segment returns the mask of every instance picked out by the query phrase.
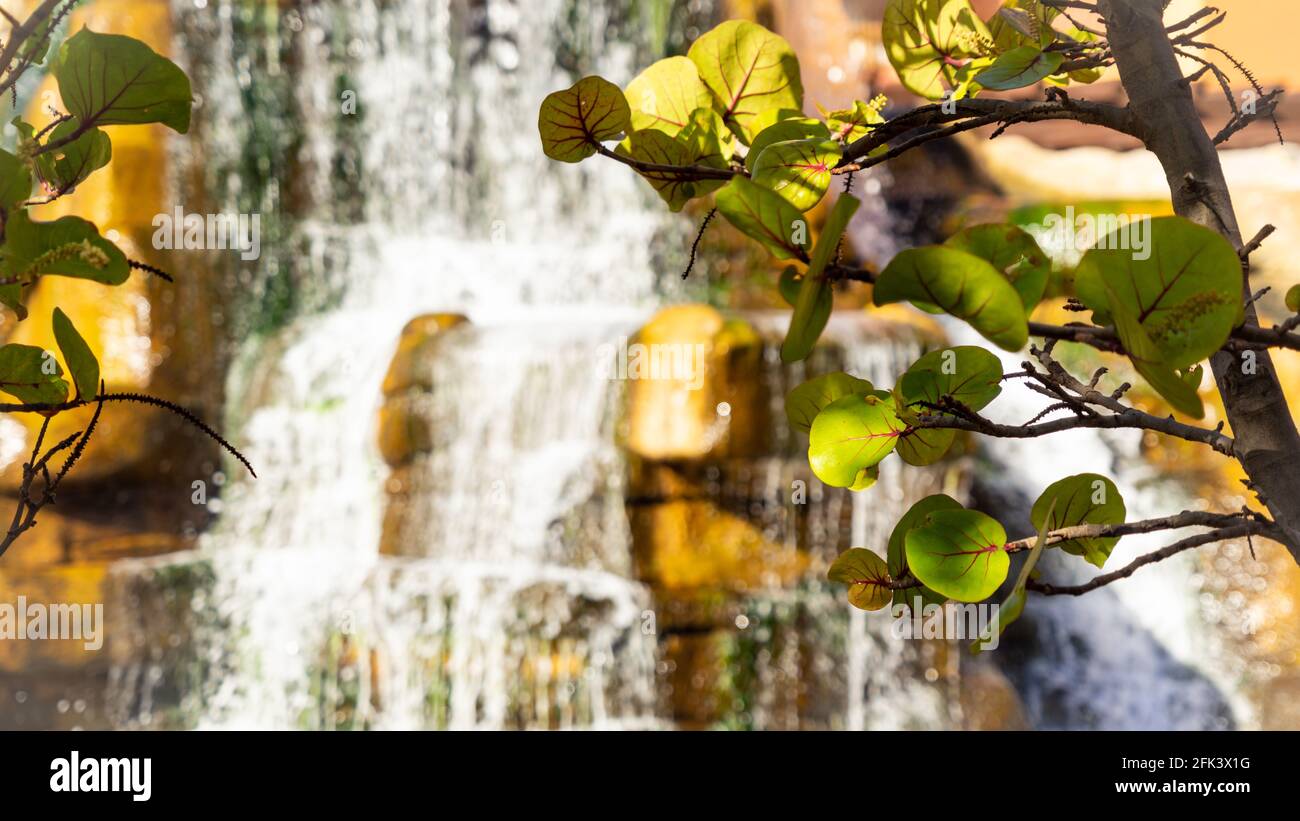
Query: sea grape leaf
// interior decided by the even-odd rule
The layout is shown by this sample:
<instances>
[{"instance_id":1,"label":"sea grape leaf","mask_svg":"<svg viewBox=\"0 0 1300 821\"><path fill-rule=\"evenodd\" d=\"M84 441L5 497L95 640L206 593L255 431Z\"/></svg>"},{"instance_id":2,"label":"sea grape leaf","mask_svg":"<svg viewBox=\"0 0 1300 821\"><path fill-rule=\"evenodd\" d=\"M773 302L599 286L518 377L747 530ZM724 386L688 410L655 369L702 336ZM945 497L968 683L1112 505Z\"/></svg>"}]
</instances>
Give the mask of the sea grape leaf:
<instances>
[{"instance_id":1,"label":"sea grape leaf","mask_svg":"<svg viewBox=\"0 0 1300 821\"><path fill-rule=\"evenodd\" d=\"M895 256L878 277L873 296L876 306L907 300L936 305L952 315L967 322L984 337L1006 350L1018 351L1026 344L1028 337L1027 317L1020 296L1004 276L987 261L962 250L941 246L928 246L904 251Z\"/></svg>"},{"instance_id":2,"label":"sea grape leaf","mask_svg":"<svg viewBox=\"0 0 1300 821\"><path fill-rule=\"evenodd\" d=\"M922 526L930 513L940 510L961 510L963 505L945 494L936 494L924 498L917 502L899 519L890 536L887 547L887 567L891 578L901 580L909 574L905 545L906 536L912 529ZM922 599L922 604L942 604L947 598L926 586L894 591L893 604L912 607L914 599L918 596Z\"/></svg>"},{"instance_id":3,"label":"sea grape leaf","mask_svg":"<svg viewBox=\"0 0 1300 821\"><path fill-rule=\"evenodd\" d=\"M861 482L863 471L869 471L893 451L905 427L888 401L869 395L843 397L825 406L814 420L810 430L809 463L814 473L822 482L834 487L852 487Z\"/></svg>"},{"instance_id":4,"label":"sea grape leaf","mask_svg":"<svg viewBox=\"0 0 1300 821\"><path fill-rule=\"evenodd\" d=\"M544 152L550 159L572 163L579 162L595 154L601 142L613 139L631 129L631 115L628 103L619 87L598 76L587 76L566 90L554 92L544 99L540 108L538 125Z\"/></svg>"},{"instance_id":5,"label":"sea grape leaf","mask_svg":"<svg viewBox=\"0 0 1300 821\"><path fill-rule=\"evenodd\" d=\"M29 280L41 275L58 275L91 280L109 285L121 285L131 274L127 258L116 245L101 236L94 224L75 216L66 216L50 222L33 222L24 210L11 214L6 225L5 243L0 248L0 271L4 276Z\"/></svg>"},{"instance_id":6,"label":"sea grape leaf","mask_svg":"<svg viewBox=\"0 0 1300 821\"><path fill-rule=\"evenodd\" d=\"M1112 296L1116 298L1156 345L1161 360L1172 369L1183 369L1213 355L1225 342L1243 312L1241 262L1232 244L1216 232L1180 217L1172 216L1150 220L1148 259L1138 259L1135 251L1121 249L1126 233L1111 233L1084 256L1076 270L1075 285L1078 297L1087 307L1117 320Z\"/></svg>"},{"instance_id":7,"label":"sea grape leaf","mask_svg":"<svg viewBox=\"0 0 1300 821\"><path fill-rule=\"evenodd\" d=\"M763 129L753 140L745 159L746 168L752 171L760 154L771 145L778 143L802 140L810 140L820 142L830 140L831 134L826 125L817 120L806 118L781 120Z\"/></svg>"},{"instance_id":8,"label":"sea grape leaf","mask_svg":"<svg viewBox=\"0 0 1300 821\"><path fill-rule=\"evenodd\" d=\"M872 383L842 372L836 372L817 377L807 381L790 391L784 402L786 415L792 429L805 433L809 432L816 417L824 407L841 398L849 396L864 396L876 393Z\"/></svg>"},{"instance_id":9,"label":"sea grape leaf","mask_svg":"<svg viewBox=\"0 0 1300 821\"><path fill-rule=\"evenodd\" d=\"M879 611L890 603L893 591L889 589L890 577L885 561L873 552L863 548L853 548L841 554L829 568L827 576L830 581L849 584L848 599L853 606L866 611Z\"/></svg>"},{"instance_id":10,"label":"sea grape leaf","mask_svg":"<svg viewBox=\"0 0 1300 821\"><path fill-rule=\"evenodd\" d=\"M1014 225L987 224L970 227L950 237L944 244L973 254L988 261L993 267L1004 274L1019 294L1026 311L1031 311L1043 298L1052 269L1052 261L1029 233Z\"/></svg>"},{"instance_id":11,"label":"sea grape leaf","mask_svg":"<svg viewBox=\"0 0 1300 821\"><path fill-rule=\"evenodd\" d=\"M677 140L687 146L693 164L725 169L729 167L729 161L734 151L734 138L726 128L721 119L713 108L697 108L688 118L686 126L677 136ZM721 187L726 181L714 180L703 180L696 184L698 191L704 183L710 184L704 187L711 191Z\"/></svg>"},{"instance_id":12,"label":"sea grape leaf","mask_svg":"<svg viewBox=\"0 0 1300 821\"><path fill-rule=\"evenodd\" d=\"M1110 479L1094 473L1084 473L1065 478L1049 486L1035 502L1031 511L1031 521L1037 530L1052 531L1084 524L1121 524L1126 519L1126 505L1118 489ZM1097 538L1074 539L1054 545L1068 553L1083 557L1098 568L1102 568L1120 537L1099 537Z\"/></svg>"},{"instance_id":13,"label":"sea grape leaf","mask_svg":"<svg viewBox=\"0 0 1300 821\"><path fill-rule=\"evenodd\" d=\"M18 204L27 201L31 194L32 186L32 179L29 167L10 152L0 149L0 208L7 210Z\"/></svg>"},{"instance_id":14,"label":"sea grape leaf","mask_svg":"<svg viewBox=\"0 0 1300 821\"><path fill-rule=\"evenodd\" d=\"M0 348L0 390L17 398L24 404L59 404L67 399L68 385L62 378L62 369L56 359L40 347L18 344L6 344Z\"/></svg>"},{"instance_id":15,"label":"sea grape leaf","mask_svg":"<svg viewBox=\"0 0 1300 821\"><path fill-rule=\"evenodd\" d=\"M851 109L829 111L821 110L833 138L843 144L848 145L865 136L874 126L885 122L880 110L886 100L882 96L871 102L855 101Z\"/></svg>"},{"instance_id":16,"label":"sea grape leaf","mask_svg":"<svg viewBox=\"0 0 1300 821\"><path fill-rule=\"evenodd\" d=\"M1033 45L1025 45L1011 50L999 56L992 65L975 75L974 80L987 89L1006 91L1030 86L1057 72L1065 60L1061 52L1045 52Z\"/></svg>"},{"instance_id":17,"label":"sea grape leaf","mask_svg":"<svg viewBox=\"0 0 1300 821\"><path fill-rule=\"evenodd\" d=\"M843 194L836 202L817 241L802 282L789 327L781 349L782 362L802 361L809 355L829 320L833 299L831 287L824 274L839 245L840 238L860 205L860 200L848 194Z\"/></svg>"},{"instance_id":18,"label":"sea grape leaf","mask_svg":"<svg viewBox=\"0 0 1300 821\"><path fill-rule=\"evenodd\" d=\"M162 123L180 134L189 130L192 103L190 81L180 68L139 40L121 35L101 34L85 27L62 44L52 66L64 105L86 128L118 124Z\"/></svg>"},{"instance_id":19,"label":"sea grape leaf","mask_svg":"<svg viewBox=\"0 0 1300 821\"><path fill-rule=\"evenodd\" d=\"M764 149L754 163L752 177L755 182L776 192L802 213L808 211L821 201L829 187L832 176L831 172L842 156L841 146L833 141L797 140L775 143Z\"/></svg>"},{"instance_id":20,"label":"sea grape leaf","mask_svg":"<svg viewBox=\"0 0 1300 821\"><path fill-rule=\"evenodd\" d=\"M1112 303L1111 312L1117 333L1126 352L1135 369L1149 384L1177 410L1199 420L1204 417L1204 407L1196 388L1183 378L1165 361L1163 352L1147 333L1141 322L1131 313L1122 299L1115 295L1108 283L1104 286Z\"/></svg>"},{"instance_id":21,"label":"sea grape leaf","mask_svg":"<svg viewBox=\"0 0 1300 821\"><path fill-rule=\"evenodd\" d=\"M808 243L808 224L802 214L777 194L742 176L737 176L717 193L716 207L730 223L743 233L767 247L780 259L806 258Z\"/></svg>"},{"instance_id":22,"label":"sea grape leaf","mask_svg":"<svg viewBox=\"0 0 1300 821\"><path fill-rule=\"evenodd\" d=\"M978 655L986 643L991 643L995 636L999 638L1006 628L1021 616L1027 600L1027 585L1045 549L1048 526L1046 522L1051 519L1056 509L1055 499L1044 510L1044 523L1038 526L1036 541L1020 571L1016 582L1010 594L1005 597L998 607L996 620L990 632L981 634L979 639L971 643L970 647L972 654Z\"/></svg>"},{"instance_id":23,"label":"sea grape leaf","mask_svg":"<svg viewBox=\"0 0 1300 821\"><path fill-rule=\"evenodd\" d=\"M1006 534L999 522L984 514L968 510L937 510L928 514L925 524L909 531L905 537L905 549L909 568L917 579L941 595L963 602L979 602L991 596L1007 578L1010 562L1005 550Z\"/></svg>"},{"instance_id":24,"label":"sea grape leaf","mask_svg":"<svg viewBox=\"0 0 1300 821\"><path fill-rule=\"evenodd\" d=\"M100 370L98 361L93 352L67 316L62 310L56 307L53 314L53 329L55 337L77 390L77 397L81 399L89 399L98 395Z\"/></svg>"},{"instance_id":25,"label":"sea grape leaf","mask_svg":"<svg viewBox=\"0 0 1300 821\"><path fill-rule=\"evenodd\" d=\"M69 143L36 157L37 168L44 183L52 190L66 193L71 191L95 171L107 165L112 158L112 145L107 133L97 128L91 128L83 132ZM52 129L48 138L49 143L57 143L78 132L79 122L74 119L64 122Z\"/></svg>"},{"instance_id":26,"label":"sea grape leaf","mask_svg":"<svg viewBox=\"0 0 1300 821\"><path fill-rule=\"evenodd\" d=\"M682 167L700 164L724 169L726 165L719 152L703 157L696 156L697 151L718 151L716 139L710 144L708 137L695 135L690 126L682 134L692 139L690 144L659 130L636 131L629 135L625 146L621 145L617 151L640 161L660 165ZM638 170L639 174L651 184L674 213L680 211L689 200L710 192L721 185L723 181L695 179L683 172L667 170Z\"/></svg>"},{"instance_id":27,"label":"sea grape leaf","mask_svg":"<svg viewBox=\"0 0 1300 821\"><path fill-rule=\"evenodd\" d=\"M1287 292L1285 296L1285 302L1287 309L1294 313L1300 313L1300 284L1291 287Z\"/></svg>"},{"instance_id":28,"label":"sea grape leaf","mask_svg":"<svg viewBox=\"0 0 1300 821\"><path fill-rule=\"evenodd\" d=\"M653 129L675 137L687 126L693 113L700 108L712 108L712 94L701 79L694 63L686 57L674 56L654 62L628 85L625 96L630 108L632 129L639 131Z\"/></svg>"},{"instance_id":29,"label":"sea grape leaf","mask_svg":"<svg viewBox=\"0 0 1300 821\"><path fill-rule=\"evenodd\" d=\"M697 39L689 49L688 56L695 64L703 81L713 93L715 102L725 121L747 145L756 136L755 119L767 109L803 109L803 89L797 56L785 39L755 23L741 20L732 20L721 24Z\"/></svg>"},{"instance_id":30,"label":"sea grape leaf","mask_svg":"<svg viewBox=\"0 0 1300 821\"><path fill-rule=\"evenodd\" d=\"M970 6L968 0L889 0L882 23L882 39L889 59L904 86L920 96L933 100L943 98L946 89L956 90L965 82L963 74L985 55L978 42L991 40L988 29Z\"/></svg>"},{"instance_id":31,"label":"sea grape leaf","mask_svg":"<svg viewBox=\"0 0 1300 821\"><path fill-rule=\"evenodd\" d=\"M988 27L996 49L1001 54L1026 45L1044 48L1056 41L1052 23L1060 12L1036 0L1007 0L994 16L989 21Z\"/></svg>"},{"instance_id":32,"label":"sea grape leaf","mask_svg":"<svg viewBox=\"0 0 1300 821\"><path fill-rule=\"evenodd\" d=\"M958 346L930 352L918 359L902 376L899 383L900 393L907 406L921 401L938 405L944 397L949 397L974 411L982 410L1000 394L1003 374L1001 363L997 356L977 346Z\"/></svg>"}]
</instances>

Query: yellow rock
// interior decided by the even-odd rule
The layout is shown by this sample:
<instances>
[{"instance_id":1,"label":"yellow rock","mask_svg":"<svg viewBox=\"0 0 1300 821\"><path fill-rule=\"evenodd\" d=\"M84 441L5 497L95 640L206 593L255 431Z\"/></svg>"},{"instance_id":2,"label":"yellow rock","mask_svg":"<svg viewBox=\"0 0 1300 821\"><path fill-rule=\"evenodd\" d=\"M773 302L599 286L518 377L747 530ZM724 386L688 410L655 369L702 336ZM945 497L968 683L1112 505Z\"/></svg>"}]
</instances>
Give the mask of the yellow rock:
<instances>
[{"instance_id":1,"label":"yellow rock","mask_svg":"<svg viewBox=\"0 0 1300 821\"><path fill-rule=\"evenodd\" d=\"M378 442L381 454L390 466L396 467L409 463L417 454L430 452L433 446L431 424L427 414L421 410L422 397L419 393L413 392L406 395L386 399L380 409L378 427Z\"/></svg>"},{"instance_id":2,"label":"yellow rock","mask_svg":"<svg viewBox=\"0 0 1300 821\"><path fill-rule=\"evenodd\" d=\"M809 564L809 557L792 546L776 544L766 538L758 527L741 517L725 511L709 501L671 501L660 504L630 508L639 579L667 590L707 587L715 589L744 591L789 585L802 576Z\"/></svg>"},{"instance_id":3,"label":"yellow rock","mask_svg":"<svg viewBox=\"0 0 1300 821\"><path fill-rule=\"evenodd\" d=\"M432 347L443 332L468 322L466 316L449 313L436 313L416 317L408 322L401 332L397 348L383 383L382 389L385 396L393 396L401 392L416 388L427 391L432 389L426 357L430 355Z\"/></svg>"},{"instance_id":4,"label":"yellow rock","mask_svg":"<svg viewBox=\"0 0 1300 821\"><path fill-rule=\"evenodd\" d=\"M633 339L619 365L619 376L627 378L629 386L624 440L628 451L649 459L698 459L760 454L768 427L768 404L762 400L762 342L752 328L740 321L728 321L715 309L702 305L680 305L661 310Z\"/></svg>"},{"instance_id":5,"label":"yellow rock","mask_svg":"<svg viewBox=\"0 0 1300 821\"><path fill-rule=\"evenodd\" d=\"M16 608L21 595L29 607L34 604L44 605L104 604L107 562L87 562L60 566L37 571L25 571L9 568L5 562L0 562L0 605ZM96 623L103 644L97 649L87 649L84 639L0 639L0 672L32 672L38 670L81 668L107 660L106 638L102 616Z\"/></svg>"}]
</instances>

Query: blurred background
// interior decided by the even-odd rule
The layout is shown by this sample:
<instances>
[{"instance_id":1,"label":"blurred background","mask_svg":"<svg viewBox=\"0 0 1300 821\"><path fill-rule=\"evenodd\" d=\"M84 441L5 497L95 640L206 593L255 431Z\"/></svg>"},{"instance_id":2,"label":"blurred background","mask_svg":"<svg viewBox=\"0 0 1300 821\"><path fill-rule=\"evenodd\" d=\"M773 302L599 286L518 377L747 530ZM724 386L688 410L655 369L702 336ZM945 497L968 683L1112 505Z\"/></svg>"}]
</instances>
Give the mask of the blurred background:
<instances>
[{"instance_id":1,"label":"blurred background","mask_svg":"<svg viewBox=\"0 0 1300 821\"><path fill-rule=\"evenodd\" d=\"M69 641L0 641L0 728L718 728L735 729L1300 728L1300 573L1282 548L1266 543L1207 546L1077 600L1034 599L995 652L972 657L961 643L893 639L887 614L854 612L824 576L830 560L850 545L882 550L895 521L919 497L940 491L959 496L1026 536L1028 503L1053 480L1088 469L1114 476L1134 518L1246 504L1239 476L1213 456L1136 432L1078 431L1039 441L967 443L951 460L924 470L886 462L878 486L860 495L821 486L781 411L785 392L809 376L842 368L886 386L924 351L970 335L909 309L867 310L869 287L845 288L820 346L808 363L783 367L776 350L789 314L774 288L779 267L717 219L689 280L680 278L706 205L672 216L647 184L616 163L553 164L541 155L536 114L543 96L595 72L621 84L725 18L750 17L786 36L800 54L809 110L889 94L892 112L912 106L880 49L880 0L85 0L68 25L133 35L180 63L194 82L194 127L183 137L155 127L113 128L114 162L43 214L80 213L137 257L174 273L175 285L141 277L116 290L66 278L39 284L28 303L34 316L61 305L99 353L110 389L146 391L187 404L227 434L259 470L254 481L199 435L145 408L113 408L59 502L0 562L0 601L103 602L107 623L102 651ZM1033 230L1059 211L1168 214L1166 181L1154 159L1106 131L1047 122L933 145L859 177L850 253L867 266L976 222L1011 220ZM1279 227L1255 258L1265 317L1280 317L1285 286L1300 280L1300 154L1263 122L1233 137L1223 154L1244 234ZM1247 63L1265 87L1295 85L1293 50L1268 3L1223 0L1230 19L1210 38ZM261 254L154 248L155 215L260 214ZM634 342L704 346L693 379L611 380L613 360ZM32 432L27 419L0 418L0 488L11 503ZM46 124L55 84L32 74L18 98L30 121ZM989 412L1019 423L1040 409L1035 397L1010 387ZM1217 132L1230 113L1217 83L1197 87L1207 127ZM4 339L54 347L44 326L4 318ZM1115 567L1163 542L1126 536L1110 561ZM1115 76L1071 94L1122 101ZM1047 556L1044 572L1068 581L1091 571ZM1060 350L1084 374L1103 363L1094 353ZM1285 384L1300 387L1300 360L1279 354ZM1169 19L1181 19L1201 4L1174 0ZM1280 128L1292 129L1298 106L1283 102ZM1113 384L1132 376L1112 358Z\"/></svg>"}]
</instances>

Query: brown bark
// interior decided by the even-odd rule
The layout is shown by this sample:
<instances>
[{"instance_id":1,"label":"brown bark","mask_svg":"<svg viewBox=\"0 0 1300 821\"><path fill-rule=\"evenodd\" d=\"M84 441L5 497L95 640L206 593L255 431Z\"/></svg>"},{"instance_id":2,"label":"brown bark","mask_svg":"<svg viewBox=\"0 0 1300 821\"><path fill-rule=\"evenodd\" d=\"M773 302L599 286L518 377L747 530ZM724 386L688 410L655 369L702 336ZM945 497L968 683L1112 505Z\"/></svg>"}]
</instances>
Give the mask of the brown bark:
<instances>
[{"instance_id":1,"label":"brown bark","mask_svg":"<svg viewBox=\"0 0 1300 821\"><path fill-rule=\"evenodd\" d=\"M1098 0L1106 20L1108 36L1130 104L1134 130L1165 169L1176 213L1221 233L1239 249L1243 242L1217 151L1195 108L1190 88L1184 81L1162 20L1163 0ZM1220 351L1211 364L1236 442L1238 454L1253 486L1286 536L1292 555L1300 562L1300 438L1268 351L1255 352L1254 373L1248 373L1243 355ZM1259 324L1254 307L1247 308L1246 324ZM1243 299L1251 295L1247 272L1243 279Z\"/></svg>"}]
</instances>

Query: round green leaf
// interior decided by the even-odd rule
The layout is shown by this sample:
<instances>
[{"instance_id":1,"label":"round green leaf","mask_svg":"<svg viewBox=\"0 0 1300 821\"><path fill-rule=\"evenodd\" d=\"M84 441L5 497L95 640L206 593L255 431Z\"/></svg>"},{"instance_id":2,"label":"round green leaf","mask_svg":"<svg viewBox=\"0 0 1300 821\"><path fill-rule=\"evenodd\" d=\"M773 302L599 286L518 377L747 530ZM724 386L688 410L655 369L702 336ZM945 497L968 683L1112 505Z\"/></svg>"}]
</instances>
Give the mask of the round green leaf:
<instances>
[{"instance_id":1,"label":"round green leaf","mask_svg":"<svg viewBox=\"0 0 1300 821\"><path fill-rule=\"evenodd\" d=\"M893 450L906 427L896 414L888 401L870 395L865 397L847 396L827 404L816 417L810 429L809 461L815 475L826 484L836 487L852 487L861 481L861 474L873 468Z\"/></svg>"},{"instance_id":2,"label":"round green leaf","mask_svg":"<svg viewBox=\"0 0 1300 821\"><path fill-rule=\"evenodd\" d=\"M1026 45L1044 48L1056 41L1052 23L1060 12L1036 0L1007 0L989 22L989 28L996 50L1001 54Z\"/></svg>"},{"instance_id":3,"label":"round green leaf","mask_svg":"<svg viewBox=\"0 0 1300 821\"><path fill-rule=\"evenodd\" d=\"M894 579L901 579L909 574L905 545L906 536L912 529L924 525L929 514L941 510L961 510L963 505L945 494L935 494L918 501L901 517L890 535L887 548L887 564L889 576ZM893 604L911 607L914 599L919 595L923 604L942 604L947 598L926 587L894 591Z\"/></svg>"},{"instance_id":4,"label":"round green leaf","mask_svg":"<svg viewBox=\"0 0 1300 821\"><path fill-rule=\"evenodd\" d=\"M936 305L948 313L967 322L984 337L1006 350L1018 351L1026 344L1028 337L1027 317L1020 296L1004 276L985 260L968 252L942 246L929 246L904 251L895 256L878 278L874 291L874 302L878 306L906 300Z\"/></svg>"},{"instance_id":5,"label":"round green leaf","mask_svg":"<svg viewBox=\"0 0 1300 821\"><path fill-rule=\"evenodd\" d=\"M1098 474L1086 473L1068 477L1050 485L1035 502L1031 511L1031 522L1037 531L1050 531L1085 524L1119 524L1125 521L1126 505L1118 489L1111 480ZM1106 537L1070 540L1053 545L1073 555L1081 556L1097 567L1102 568L1120 537Z\"/></svg>"},{"instance_id":6,"label":"round green leaf","mask_svg":"<svg viewBox=\"0 0 1300 821\"><path fill-rule=\"evenodd\" d=\"M30 281L38 276L51 274L92 280L109 285L120 285L130 276L130 269L126 257L113 243L101 236L94 224L75 216L66 216L51 222L33 222L24 210L10 214L6 227L5 243L0 248L0 270L5 276Z\"/></svg>"},{"instance_id":7,"label":"round green leaf","mask_svg":"<svg viewBox=\"0 0 1300 821\"><path fill-rule=\"evenodd\" d=\"M765 246L781 259L804 258L809 243L808 224L803 215L780 196L742 176L737 176L717 193L716 204L718 210L736 228Z\"/></svg>"},{"instance_id":8,"label":"round green leaf","mask_svg":"<svg viewBox=\"0 0 1300 821\"><path fill-rule=\"evenodd\" d=\"M752 171L756 161L765 148L777 143L802 140L825 141L831 138L830 132L824 124L817 120L806 118L780 120L759 132L752 142L745 158L746 168Z\"/></svg>"},{"instance_id":9,"label":"round green leaf","mask_svg":"<svg viewBox=\"0 0 1300 821\"><path fill-rule=\"evenodd\" d=\"M99 393L100 371L98 361L91 349L66 315L57 306L54 310L52 323L55 337L76 386L78 398L87 399L95 397Z\"/></svg>"},{"instance_id":10,"label":"round green leaf","mask_svg":"<svg viewBox=\"0 0 1300 821\"><path fill-rule=\"evenodd\" d=\"M696 133L692 124L676 138L658 130L634 131L617 151L640 161L661 165L681 167L699 165L725 168L726 164L718 152L716 137ZM708 193L722 185L722 181L693 179L689 175L672 171L637 171L651 184L673 212L680 211L689 200ZM697 156L699 152L715 152L705 156Z\"/></svg>"},{"instance_id":11,"label":"round green leaf","mask_svg":"<svg viewBox=\"0 0 1300 821\"><path fill-rule=\"evenodd\" d=\"M998 224L972 226L952 236L944 244L973 254L988 261L993 267L1004 274L1019 294L1026 311L1031 311L1043 298L1051 272L1052 262L1031 235L1017 226Z\"/></svg>"},{"instance_id":12,"label":"round green leaf","mask_svg":"<svg viewBox=\"0 0 1300 821\"><path fill-rule=\"evenodd\" d=\"M694 63L686 57L676 56L657 61L647 68L628 85L625 96L630 108L632 129L639 130L655 129L674 137L688 125L692 114L699 108L712 108L712 95L700 78Z\"/></svg>"},{"instance_id":13,"label":"round green leaf","mask_svg":"<svg viewBox=\"0 0 1300 821\"><path fill-rule=\"evenodd\" d=\"M879 111L884 99L883 97L876 101L871 102L855 101L852 109L837 110L823 113L826 119L826 125L834 139L843 144L848 145L865 136L873 126L883 123L885 119Z\"/></svg>"},{"instance_id":14,"label":"round green leaf","mask_svg":"<svg viewBox=\"0 0 1300 821\"><path fill-rule=\"evenodd\" d=\"M598 76L590 76L580 80L569 89L552 93L544 99L540 108L538 125L544 152L551 159L571 163L578 162L595 154L600 143L617 137L631 128L630 106L619 87Z\"/></svg>"},{"instance_id":15,"label":"round green leaf","mask_svg":"<svg viewBox=\"0 0 1300 821\"><path fill-rule=\"evenodd\" d=\"M1300 284L1290 287L1285 296L1285 303L1287 308L1294 313L1300 313Z\"/></svg>"},{"instance_id":16,"label":"round green leaf","mask_svg":"<svg viewBox=\"0 0 1300 821\"><path fill-rule=\"evenodd\" d=\"M890 577L884 560L870 550L859 548L852 548L839 556L831 566L827 576L830 581L849 584L848 600L853 606L866 611L879 611L890 603L892 592L889 588Z\"/></svg>"},{"instance_id":17,"label":"round green leaf","mask_svg":"<svg viewBox=\"0 0 1300 821\"><path fill-rule=\"evenodd\" d=\"M1003 372L1000 360L993 354L977 346L958 346L933 351L922 356L903 374L899 384L901 397L909 408L920 401L938 405L944 397L948 397L975 411L983 409L1001 393Z\"/></svg>"},{"instance_id":18,"label":"round green leaf","mask_svg":"<svg viewBox=\"0 0 1300 821\"><path fill-rule=\"evenodd\" d=\"M844 397L853 396L863 397L876 392L871 382L840 372L821 376L805 382L791 391L785 398L785 412L791 427L799 432L808 433L817 415L829 404Z\"/></svg>"},{"instance_id":19,"label":"round green leaf","mask_svg":"<svg viewBox=\"0 0 1300 821\"><path fill-rule=\"evenodd\" d=\"M910 570L917 579L938 593L961 602L979 602L991 596L1007 578L1010 562L1005 549L1006 533L997 521L982 513L966 510L937 510L928 514L925 524L908 532L905 537L905 550Z\"/></svg>"},{"instance_id":20,"label":"round green leaf","mask_svg":"<svg viewBox=\"0 0 1300 821\"><path fill-rule=\"evenodd\" d=\"M946 89L957 89L962 83L961 72L982 56L978 43L981 39L988 41L991 37L986 27L970 6L968 0L889 0L882 23L882 39L889 59L904 86L914 93L931 100L943 98Z\"/></svg>"},{"instance_id":21,"label":"round green leaf","mask_svg":"<svg viewBox=\"0 0 1300 821\"><path fill-rule=\"evenodd\" d=\"M41 348L22 344L8 344L0 347L0 391L10 394L26 404L57 404L66 401L68 393L68 385L62 378L62 368L54 357Z\"/></svg>"},{"instance_id":22,"label":"round green leaf","mask_svg":"<svg viewBox=\"0 0 1300 821\"><path fill-rule=\"evenodd\" d=\"M1155 344L1164 363L1175 370L1185 368L1211 356L1224 344L1242 312L1242 276L1240 259L1231 244L1218 233L1180 217L1163 217L1149 221L1147 259L1139 259L1140 250L1123 250L1124 239L1135 230L1112 232L1084 256L1076 270L1075 283L1079 299L1092 310L1115 316L1115 306L1110 297L1114 295Z\"/></svg>"},{"instance_id":23,"label":"round green leaf","mask_svg":"<svg viewBox=\"0 0 1300 821\"><path fill-rule=\"evenodd\" d=\"M1045 52L1036 46L1026 45L1011 50L999 56L992 65L974 76L975 81L986 88L994 90L1012 90L1035 84L1059 70L1064 61L1064 55L1059 52Z\"/></svg>"},{"instance_id":24,"label":"round green leaf","mask_svg":"<svg viewBox=\"0 0 1300 821\"><path fill-rule=\"evenodd\" d=\"M696 66L702 79L712 92L725 122L748 144L757 134L755 119L768 109L803 109L803 89L797 56L786 40L755 23L733 19L720 25L698 38L689 49L688 56Z\"/></svg>"},{"instance_id":25,"label":"round green leaf","mask_svg":"<svg viewBox=\"0 0 1300 821\"><path fill-rule=\"evenodd\" d=\"M118 124L161 123L180 133L188 132L192 106L190 81L181 69L140 41L130 37L98 33L84 28L62 44L52 67L64 105L86 128Z\"/></svg>"},{"instance_id":26,"label":"round green leaf","mask_svg":"<svg viewBox=\"0 0 1300 821\"><path fill-rule=\"evenodd\" d=\"M820 202L829 187L832 176L831 172L842 156L841 146L833 141L798 140L775 143L763 150L754 163L752 180L776 192L801 212L806 212Z\"/></svg>"},{"instance_id":27,"label":"round green leaf","mask_svg":"<svg viewBox=\"0 0 1300 821\"><path fill-rule=\"evenodd\" d=\"M1203 404L1197 391L1197 386L1182 377L1165 361L1163 353L1147 333L1141 322L1126 306L1124 300L1113 293L1108 282L1105 287L1112 306L1111 310L1117 333L1135 369L1163 397L1177 410L1199 420L1204 416Z\"/></svg>"}]
</instances>

